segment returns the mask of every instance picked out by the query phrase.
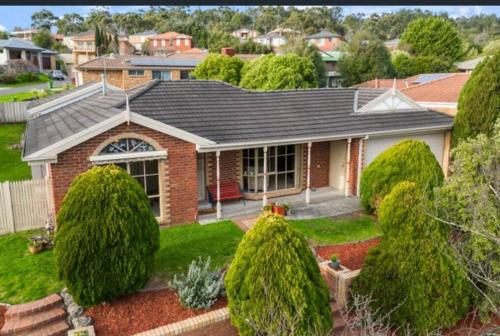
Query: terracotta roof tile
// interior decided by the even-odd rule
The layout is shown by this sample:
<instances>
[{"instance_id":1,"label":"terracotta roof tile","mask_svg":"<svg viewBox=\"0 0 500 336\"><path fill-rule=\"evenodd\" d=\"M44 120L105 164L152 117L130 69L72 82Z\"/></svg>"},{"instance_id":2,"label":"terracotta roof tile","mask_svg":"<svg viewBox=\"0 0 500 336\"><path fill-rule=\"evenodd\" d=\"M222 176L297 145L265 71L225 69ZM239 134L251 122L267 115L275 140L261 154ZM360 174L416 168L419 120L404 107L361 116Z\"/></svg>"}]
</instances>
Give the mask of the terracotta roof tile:
<instances>
[{"instance_id":1,"label":"terracotta roof tile","mask_svg":"<svg viewBox=\"0 0 500 336\"><path fill-rule=\"evenodd\" d=\"M456 73L449 76L406 88L401 90L406 95L415 101L424 102L444 102L457 103L461 90L471 74L466 73Z\"/></svg>"}]
</instances>

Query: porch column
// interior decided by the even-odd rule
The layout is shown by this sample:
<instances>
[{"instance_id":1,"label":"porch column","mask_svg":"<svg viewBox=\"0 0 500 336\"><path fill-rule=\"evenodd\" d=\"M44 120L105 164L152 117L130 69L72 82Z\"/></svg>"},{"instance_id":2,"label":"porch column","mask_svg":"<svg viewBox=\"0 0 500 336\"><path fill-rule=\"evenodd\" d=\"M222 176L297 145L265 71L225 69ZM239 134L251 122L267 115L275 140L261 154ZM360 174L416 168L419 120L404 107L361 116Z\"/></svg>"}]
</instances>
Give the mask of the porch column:
<instances>
[{"instance_id":1,"label":"porch column","mask_svg":"<svg viewBox=\"0 0 500 336\"><path fill-rule=\"evenodd\" d=\"M351 147L351 143L352 139L350 138L348 139L347 140L347 149L346 166L346 170L345 189L345 195L346 197L349 196L350 190L350 163L351 159L350 157Z\"/></svg>"},{"instance_id":2,"label":"porch column","mask_svg":"<svg viewBox=\"0 0 500 336\"><path fill-rule=\"evenodd\" d=\"M44 72L43 71L43 57L41 52L38 52L37 54L39 69L40 73Z\"/></svg>"},{"instance_id":3,"label":"porch column","mask_svg":"<svg viewBox=\"0 0 500 336\"><path fill-rule=\"evenodd\" d=\"M310 141L307 145L307 175L306 194L306 204L310 204L310 180L311 160L311 150L312 144Z\"/></svg>"},{"instance_id":4,"label":"porch column","mask_svg":"<svg viewBox=\"0 0 500 336\"><path fill-rule=\"evenodd\" d=\"M217 194L217 203L216 207L217 219L221 219L221 212L220 193L220 151L216 151L216 174Z\"/></svg>"},{"instance_id":5,"label":"porch column","mask_svg":"<svg viewBox=\"0 0 500 336\"><path fill-rule=\"evenodd\" d=\"M267 204L267 153L268 147L266 146L265 145L263 149L264 155L264 159L263 166L264 164L263 171L263 206L266 206Z\"/></svg>"}]
</instances>

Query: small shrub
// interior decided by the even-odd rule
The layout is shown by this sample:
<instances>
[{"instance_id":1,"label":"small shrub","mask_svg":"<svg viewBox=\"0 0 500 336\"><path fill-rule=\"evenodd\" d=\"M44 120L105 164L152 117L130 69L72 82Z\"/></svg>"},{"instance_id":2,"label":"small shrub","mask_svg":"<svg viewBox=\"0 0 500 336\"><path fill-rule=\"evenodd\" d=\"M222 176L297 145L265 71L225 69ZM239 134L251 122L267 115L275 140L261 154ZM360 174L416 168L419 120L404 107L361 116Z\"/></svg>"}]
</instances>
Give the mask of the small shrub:
<instances>
[{"instance_id":1,"label":"small shrub","mask_svg":"<svg viewBox=\"0 0 500 336\"><path fill-rule=\"evenodd\" d=\"M56 234L54 255L59 275L78 304L88 306L134 292L145 285L153 269L155 253L159 246L159 226L151 209L149 200L142 186L132 177L123 170L113 165L108 166L97 166L78 176L70 185L57 216L58 229Z\"/></svg>"},{"instance_id":2,"label":"small shrub","mask_svg":"<svg viewBox=\"0 0 500 336\"><path fill-rule=\"evenodd\" d=\"M206 260L199 259L192 262L186 275L175 275L173 280L168 283L169 287L177 291L181 303L185 308L204 309L208 309L213 305L224 290L224 282L221 272L211 270L210 265L211 261L209 256Z\"/></svg>"},{"instance_id":3,"label":"small shrub","mask_svg":"<svg viewBox=\"0 0 500 336\"><path fill-rule=\"evenodd\" d=\"M17 74L15 71L9 70L5 72L4 73L2 77L2 83L7 84L15 84L16 82L16 78Z\"/></svg>"},{"instance_id":4,"label":"small shrub","mask_svg":"<svg viewBox=\"0 0 500 336\"><path fill-rule=\"evenodd\" d=\"M18 75L17 74L16 80L18 83L22 83L35 81L39 79L38 78L37 74L30 72L23 72Z\"/></svg>"},{"instance_id":5,"label":"small shrub","mask_svg":"<svg viewBox=\"0 0 500 336\"><path fill-rule=\"evenodd\" d=\"M363 171L360 183L360 196L362 206L368 211L372 212L376 211L380 203L396 184L405 180L414 182L430 194L434 187L441 185L444 177L441 167L429 147L425 142L418 140L405 140L391 147L380 154Z\"/></svg>"}]
</instances>

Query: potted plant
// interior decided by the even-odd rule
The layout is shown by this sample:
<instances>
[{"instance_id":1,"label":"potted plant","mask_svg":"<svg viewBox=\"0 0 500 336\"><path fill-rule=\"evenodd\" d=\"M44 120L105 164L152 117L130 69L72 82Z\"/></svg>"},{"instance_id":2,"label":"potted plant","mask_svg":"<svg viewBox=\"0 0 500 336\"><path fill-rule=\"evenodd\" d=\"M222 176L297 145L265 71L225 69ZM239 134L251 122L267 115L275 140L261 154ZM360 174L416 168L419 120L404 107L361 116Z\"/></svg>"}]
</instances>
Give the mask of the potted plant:
<instances>
[{"instance_id":1,"label":"potted plant","mask_svg":"<svg viewBox=\"0 0 500 336\"><path fill-rule=\"evenodd\" d=\"M280 204L276 203L275 202L272 206L272 212L282 216L285 216L286 214L286 210L284 206Z\"/></svg>"},{"instance_id":2,"label":"potted plant","mask_svg":"<svg viewBox=\"0 0 500 336\"><path fill-rule=\"evenodd\" d=\"M39 240L32 240L29 244L28 246L30 253L35 254L39 253L40 252L43 250L44 246L43 242Z\"/></svg>"},{"instance_id":3,"label":"potted plant","mask_svg":"<svg viewBox=\"0 0 500 336\"><path fill-rule=\"evenodd\" d=\"M337 256L336 254L332 254L330 260L330 264L329 264L331 268L335 270L339 270L340 268L340 261Z\"/></svg>"},{"instance_id":4,"label":"potted plant","mask_svg":"<svg viewBox=\"0 0 500 336\"><path fill-rule=\"evenodd\" d=\"M272 205L268 205L270 204L263 206L263 211L266 212L272 212Z\"/></svg>"}]
</instances>

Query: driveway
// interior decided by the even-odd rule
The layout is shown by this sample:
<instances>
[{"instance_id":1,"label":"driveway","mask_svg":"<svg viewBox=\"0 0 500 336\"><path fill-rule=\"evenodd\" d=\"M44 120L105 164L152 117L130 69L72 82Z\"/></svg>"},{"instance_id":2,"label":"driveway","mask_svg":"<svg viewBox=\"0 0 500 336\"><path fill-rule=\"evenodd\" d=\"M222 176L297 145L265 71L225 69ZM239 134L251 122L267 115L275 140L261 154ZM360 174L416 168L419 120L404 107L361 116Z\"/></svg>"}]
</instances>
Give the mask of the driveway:
<instances>
[{"instance_id":1,"label":"driveway","mask_svg":"<svg viewBox=\"0 0 500 336\"><path fill-rule=\"evenodd\" d=\"M22 86L10 88L0 87L0 95L6 95L18 93L23 92L29 92L33 90L33 89L42 90L48 88L47 83L39 83L41 84L37 84ZM69 80L66 80L62 81L55 81L53 82L53 86L54 88L63 86L65 83L68 84L71 82Z\"/></svg>"}]
</instances>

